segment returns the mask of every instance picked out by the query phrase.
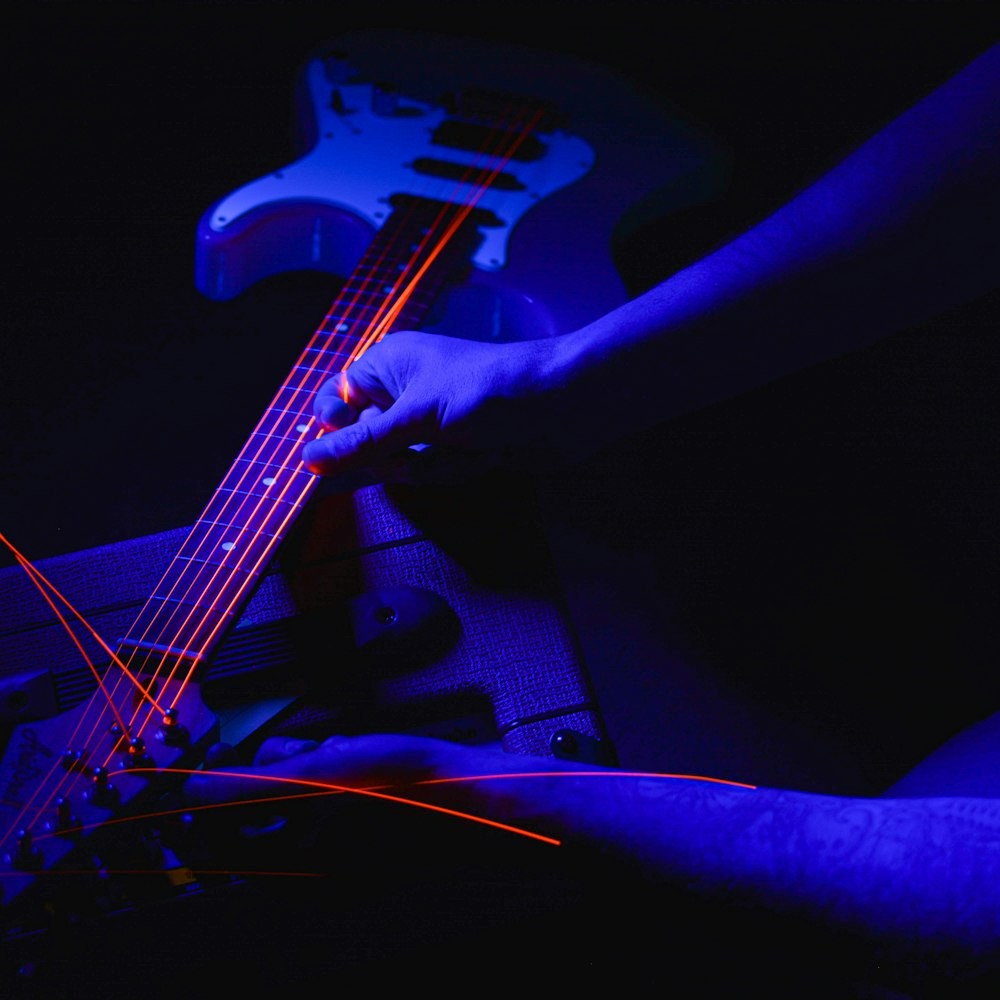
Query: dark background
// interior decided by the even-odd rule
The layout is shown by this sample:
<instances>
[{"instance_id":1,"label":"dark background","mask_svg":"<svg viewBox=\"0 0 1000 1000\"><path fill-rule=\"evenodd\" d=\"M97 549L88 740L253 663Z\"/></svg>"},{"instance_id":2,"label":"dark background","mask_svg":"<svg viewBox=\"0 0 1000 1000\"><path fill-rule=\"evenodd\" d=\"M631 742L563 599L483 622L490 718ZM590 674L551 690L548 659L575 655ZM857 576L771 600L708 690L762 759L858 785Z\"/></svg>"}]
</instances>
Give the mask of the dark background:
<instances>
[{"instance_id":1,"label":"dark background","mask_svg":"<svg viewBox=\"0 0 1000 1000\"><path fill-rule=\"evenodd\" d=\"M291 86L297 66L319 41L351 28L412 27L555 48L615 67L645 90L650 88L721 139L732 152L731 183L718 201L653 226L624 251L620 263L634 289L646 286L757 219L980 50L997 20L985 3L630 3L607 5L513 4L462 15L451 5L394 6L391 15L359 12L346 4L204 3L184 4L15 3L4 25L7 173L4 318L0 359L4 483L1 528L33 560L191 522L271 385L258 372L276 318L292 339L308 328L325 301L323 280L282 280L249 303L213 304L200 299L192 284L194 226L209 204L238 185L288 161L292 146ZM244 380L248 403L242 413L231 386ZM213 367L225 358L230 382L225 392Z\"/></svg>"},{"instance_id":2,"label":"dark background","mask_svg":"<svg viewBox=\"0 0 1000 1000\"><path fill-rule=\"evenodd\" d=\"M300 63L320 41L355 28L381 28L386 17L337 5L40 3L15 7L4 39L7 105L5 285L0 363L3 484L0 529L32 560L191 524L273 391L275 380L331 302L331 278L313 272L278 276L225 303L207 301L193 287L194 228L208 205L240 184L288 162L293 152L292 82ZM654 595L656 612L719 663L785 664L762 690L777 697L799 663L815 674L889 660L910 663L931 689L938 659L986 663L995 544L996 297L989 296L951 315L629 442L559 482L571 537L622 553L635 580L611 578L589 596L643 631L634 609ZM992 5L953 3L627 3L613 6L516 5L460 17L449 4L393 11L390 25L553 48L614 68L719 141L728 158L729 180L712 201L649 222L613 251L630 290L640 291L752 224L975 55L999 32ZM676 637L658 635L630 657L637 661ZM884 784L901 764L895 760L861 781ZM568 502L583 488L589 502Z\"/></svg>"},{"instance_id":3,"label":"dark background","mask_svg":"<svg viewBox=\"0 0 1000 1000\"><path fill-rule=\"evenodd\" d=\"M3 482L0 530L33 561L192 523L290 363L332 300L330 276L307 272L270 278L230 302L209 302L193 288L194 233L210 203L294 156L292 84L300 63L323 41L351 29L412 28L565 52L610 67L720 143L729 177L711 201L648 222L612 251L630 291L639 292L753 224L981 51L1000 31L993 5L966 3L731 3L513 4L472 16L441 4L376 13L323 4L39 4L15 6L4 41L8 109L4 318L0 357ZM615 681L600 692L626 762L638 766L688 765L742 779L848 791L879 791L970 716L994 704L992 604L996 596L996 294L874 346L646 433L553 482L575 585L579 626L594 633L593 667ZM761 751L760 733L773 727L791 737L795 752ZM659 698L690 703L669 728L650 710ZM746 720L729 710L748 693L764 713ZM664 656L683 672L662 689ZM884 727L905 721L907 731L886 743ZM803 751L819 729L827 746Z\"/></svg>"},{"instance_id":4,"label":"dark background","mask_svg":"<svg viewBox=\"0 0 1000 1000\"><path fill-rule=\"evenodd\" d=\"M557 49L612 67L716 137L728 153L728 183L713 201L646 224L614 252L630 291L639 292L754 223L999 37L1000 19L989 3L655 3L490 5L459 13L456 5L351 9L345 4L21 4L5 17L6 189L3 321L0 336L0 530L34 560L192 523L296 351L331 301L329 277L316 274L279 275L226 304L206 301L193 286L194 231L207 206L242 183L288 162L292 149L292 82L300 62L324 39L358 28L414 28ZM594 544L580 562L607 577L579 585L603 707L625 764L856 794L877 793L944 738L998 706L995 619L1000 487L995 464L998 296L993 294L863 351L643 435L554 483L566 498L565 538ZM661 707L672 701L682 710L664 724Z\"/></svg>"}]
</instances>

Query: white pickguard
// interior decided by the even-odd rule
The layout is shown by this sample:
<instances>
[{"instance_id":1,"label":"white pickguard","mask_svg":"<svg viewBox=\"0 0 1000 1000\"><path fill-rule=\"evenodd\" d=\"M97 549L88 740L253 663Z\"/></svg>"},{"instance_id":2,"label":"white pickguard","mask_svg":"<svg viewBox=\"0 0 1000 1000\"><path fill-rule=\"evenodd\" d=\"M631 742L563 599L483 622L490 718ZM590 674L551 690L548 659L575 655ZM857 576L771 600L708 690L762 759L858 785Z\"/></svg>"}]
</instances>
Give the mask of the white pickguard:
<instances>
[{"instance_id":1,"label":"white pickguard","mask_svg":"<svg viewBox=\"0 0 1000 1000\"><path fill-rule=\"evenodd\" d=\"M391 195L406 194L454 203L476 202L478 207L492 211L501 225L482 229L483 241L472 261L481 269L494 270L504 266L510 234L517 221L543 197L578 180L594 166L594 151L586 141L556 130L541 137L547 152L534 162L508 161L502 165L503 172L519 180L524 190L478 189L467 183L420 174L410 165L417 157L428 157L476 170L489 169L498 164L495 158L431 143L433 132L448 115L441 108L399 97L388 115L374 110L378 94L371 84L330 84L322 61L316 58L308 65L308 84L317 124L317 142L307 155L287 166L238 188L218 204L209 223L218 233L249 212L281 202L304 200L323 203L353 212L378 229L390 213L388 201ZM339 101L330 100L336 91Z\"/></svg>"}]
</instances>

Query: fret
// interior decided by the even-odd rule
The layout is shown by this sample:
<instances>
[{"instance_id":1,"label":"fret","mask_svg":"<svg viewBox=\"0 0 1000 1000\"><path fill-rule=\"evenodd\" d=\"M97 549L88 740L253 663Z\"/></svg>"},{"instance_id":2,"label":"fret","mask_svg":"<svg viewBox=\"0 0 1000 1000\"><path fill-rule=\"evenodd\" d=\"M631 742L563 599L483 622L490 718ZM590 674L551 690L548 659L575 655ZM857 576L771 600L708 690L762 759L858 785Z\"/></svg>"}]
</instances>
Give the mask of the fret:
<instances>
[{"instance_id":1,"label":"fret","mask_svg":"<svg viewBox=\"0 0 1000 1000\"><path fill-rule=\"evenodd\" d=\"M260 574L247 567L214 565L202 560L181 559L177 565L171 567L160 580L150 600L166 601L200 607L204 610L224 612L253 583ZM151 606L150 614L157 613Z\"/></svg>"},{"instance_id":2,"label":"fret","mask_svg":"<svg viewBox=\"0 0 1000 1000\"><path fill-rule=\"evenodd\" d=\"M287 530L317 484L317 478L301 466L302 445L322 433L312 414L314 395L333 372L344 370L369 337L406 326L416 326L457 265L464 269L481 238L471 215L461 207L404 196L392 201L394 208L292 368L174 558L123 644L147 658L190 660L205 651L233 624ZM454 219L462 218L461 226L451 229Z\"/></svg>"},{"instance_id":3,"label":"fret","mask_svg":"<svg viewBox=\"0 0 1000 1000\"><path fill-rule=\"evenodd\" d=\"M234 462L221 487L233 488L230 484L246 484L250 482L259 483L270 490L269 498L274 500L283 495L285 484L294 483L293 492L284 494L285 502L291 503L293 495L296 499L308 485L314 475L298 467L298 462L293 466L255 458L241 457Z\"/></svg>"},{"instance_id":4,"label":"fret","mask_svg":"<svg viewBox=\"0 0 1000 1000\"><path fill-rule=\"evenodd\" d=\"M157 643L138 641L132 641L125 638L118 641L121 646L130 647L136 650L160 653L165 653L179 660L187 660L195 663L204 658L202 654Z\"/></svg>"},{"instance_id":5,"label":"fret","mask_svg":"<svg viewBox=\"0 0 1000 1000\"><path fill-rule=\"evenodd\" d=\"M313 414L305 408L300 407L284 408L273 406L266 411L265 417L272 415L286 416L299 421L308 420ZM265 421L262 419L261 424Z\"/></svg>"},{"instance_id":6,"label":"fret","mask_svg":"<svg viewBox=\"0 0 1000 1000\"><path fill-rule=\"evenodd\" d=\"M280 409L268 410L261 421L253 430L252 434L265 434L269 437L285 437L305 433L304 428L309 428L313 417L311 413L305 413L292 407L288 409ZM302 395L311 399L311 394L302 393Z\"/></svg>"},{"instance_id":7,"label":"fret","mask_svg":"<svg viewBox=\"0 0 1000 1000\"><path fill-rule=\"evenodd\" d=\"M350 351L335 350L329 347L320 347L310 346L304 349L304 354L316 354L325 357L347 360L352 356Z\"/></svg>"},{"instance_id":8,"label":"fret","mask_svg":"<svg viewBox=\"0 0 1000 1000\"><path fill-rule=\"evenodd\" d=\"M277 414L299 414L304 417L310 416L312 397L328 378L329 373L307 365L298 365L289 373L288 384L282 386L263 414L255 429L259 429Z\"/></svg>"},{"instance_id":9,"label":"fret","mask_svg":"<svg viewBox=\"0 0 1000 1000\"><path fill-rule=\"evenodd\" d=\"M200 520L194 525L179 554L210 558L214 554L221 558L219 565L232 566L251 564L273 543L281 538L282 534L273 530L269 532L264 530L265 525L273 529L280 526L280 521L272 525L266 525L266 517L261 517L261 525L245 524L210 523Z\"/></svg>"},{"instance_id":10,"label":"fret","mask_svg":"<svg viewBox=\"0 0 1000 1000\"><path fill-rule=\"evenodd\" d=\"M260 573L252 571L252 567L245 565L227 565L196 556L178 555L161 577L154 592L158 601L169 597L179 599L194 598L217 607L228 607L233 598L253 584ZM208 591L219 598L205 599Z\"/></svg>"},{"instance_id":11,"label":"fret","mask_svg":"<svg viewBox=\"0 0 1000 1000\"><path fill-rule=\"evenodd\" d=\"M276 470L276 475L260 478L256 470L248 472L249 463L240 461L210 500L181 550L181 555L206 556L217 550L235 554L233 558L255 558L263 540L281 539L281 529L302 507L314 481L313 474L288 469ZM249 489L239 489L235 484L245 480ZM239 473L241 468L245 471L241 480ZM226 486L230 479L234 485Z\"/></svg>"},{"instance_id":12,"label":"fret","mask_svg":"<svg viewBox=\"0 0 1000 1000\"><path fill-rule=\"evenodd\" d=\"M269 420L262 420L252 431L245 447L251 444L254 438L288 442L293 445L301 445L306 439L302 435L319 429L312 414L303 413L292 409L286 410L268 411Z\"/></svg>"},{"instance_id":13,"label":"fret","mask_svg":"<svg viewBox=\"0 0 1000 1000\"><path fill-rule=\"evenodd\" d=\"M119 657L124 663L129 672L133 674L145 688L149 689L152 678L149 673L151 669L162 675L190 665L193 662L198 662L206 657L192 651L174 650L167 644L156 650L148 649L124 638L119 640ZM123 701L118 701L119 708L125 710L127 703ZM132 629L129 635L135 635ZM155 688L151 693L155 694Z\"/></svg>"},{"instance_id":14,"label":"fret","mask_svg":"<svg viewBox=\"0 0 1000 1000\"><path fill-rule=\"evenodd\" d=\"M346 316L334 315L328 315L321 323L316 332L315 336L323 335L330 336L338 335L347 336L351 330L358 326L358 320L356 315L352 315L349 321ZM352 334L352 339L355 339Z\"/></svg>"},{"instance_id":15,"label":"fret","mask_svg":"<svg viewBox=\"0 0 1000 1000\"><path fill-rule=\"evenodd\" d=\"M237 565L227 565L221 560L216 560L205 557L189 556L178 554L175 558L180 561L195 565L213 567L219 568L224 567L232 572L244 573L247 577L252 575L252 568L248 567L247 568Z\"/></svg>"},{"instance_id":16,"label":"fret","mask_svg":"<svg viewBox=\"0 0 1000 1000\"><path fill-rule=\"evenodd\" d=\"M216 497L221 495L250 497L259 500L265 500L269 503L280 505L285 508L298 509L302 505L276 495L266 486L259 490L230 488L223 485L217 488ZM213 518L206 518L210 520L216 520Z\"/></svg>"},{"instance_id":17,"label":"fret","mask_svg":"<svg viewBox=\"0 0 1000 1000\"><path fill-rule=\"evenodd\" d=\"M147 605L141 612L126 636L119 643L150 653L160 652L192 659L198 658L212 634L231 622L234 615L215 611L203 611L193 615L186 611L175 612L167 608L161 603Z\"/></svg>"},{"instance_id":18,"label":"fret","mask_svg":"<svg viewBox=\"0 0 1000 1000\"><path fill-rule=\"evenodd\" d=\"M362 328L383 310L386 304L382 297L375 299L366 294L349 279L342 288L339 298L335 304L339 314L340 309L346 310L346 315L341 315L341 322L349 320L355 330ZM337 335L335 331L331 331L328 336Z\"/></svg>"},{"instance_id":19,"label":"fret","mask_svg":"<svg viewBox=\"0 0 1000 1000\"><path fill-rule=\"evenodd\" d=\"M161 595L155 592L149 598L150 601L159 601L165 607L171 605L178 607L203 611L214 613L220 613L219 608L200 604L196 602L188 601L166 595ZM232 611L221 610L221 614L226 615L233 615ZM223 604L223 600L219 600L217 604Z\"/></svg>"},{"instance_id":20,"label":"fret","mask_svg":"<svg viewBox=\"0 0 1000 1000\"><path fill-rule=\"evenodd\" d=\"M301 423L297 425L287 434L258 431L253 432L244 447L252 448L254 442L260 442L257 446L257 451L266 446L263 442L278 442L292 446L295 451L290 450L287 454L297 454L300 447L309 437L304 436L315 430L317 434L319 430L318 425L312 426L304 418ZM290 436L293 432L297 436Z\"/></svg>"},{"instance_id":21,"label":"fret","mask_svg":"<svg viewBox=\"0 0 1000 1000\"><path fill-rule=\"evenodd\" d=\"M265 414L260 423L264 423L271 412L298 413L304 418L311 416L313 394L326 380L327 374L316 373L315 387L304 387L300 385L284 385L276 395L271 406Z\"/></svg>"},{"instance_id":22,"label":"fret","mask_svg":"<svg viewBox=\"0 0 1000 1000\"><path fill-rule=\"evenodd\" d=\"M322 375L332 374L332 372L318 372L314 366L308 365L294 365L291 372L305 372L311 374L324 374ZM345 360L351 356L348 354L344 356Z\"/></svg>"},{"instance_id":23,"label":"fret","mask_svg":"<svg viewBox=\"0 0 1000 1000\"><path fill-rule=\"evenodd\" d=\"M195 530L200 532L204 529L203 535L205 542L210 540L210 532L216 529L221 532L220 538L224 539L219 546L227 551L231 550L234 546L229 544L225 539L234 535L239 535L250 530L255 536L268 537L281 537L275 534L266 532L262 528L252 529L247 523L221 521L223 520L214 521L201 517L195 525Z\"/></svg>"},{"instance_id":24,"label":"fret","mask_svg":"<svg viewBox=\"0 0 1000 1000\"><path fill-rule=\"evenodd\" d=\"M359 284L348 283L343 286L341 295L354 295L371 296L378 295L380 299L393 294L399 290L393 281L385 277L374 276L361 279ZM374 310L376 306L371 306L367 307Z\"/></svg>"}]
</instances>

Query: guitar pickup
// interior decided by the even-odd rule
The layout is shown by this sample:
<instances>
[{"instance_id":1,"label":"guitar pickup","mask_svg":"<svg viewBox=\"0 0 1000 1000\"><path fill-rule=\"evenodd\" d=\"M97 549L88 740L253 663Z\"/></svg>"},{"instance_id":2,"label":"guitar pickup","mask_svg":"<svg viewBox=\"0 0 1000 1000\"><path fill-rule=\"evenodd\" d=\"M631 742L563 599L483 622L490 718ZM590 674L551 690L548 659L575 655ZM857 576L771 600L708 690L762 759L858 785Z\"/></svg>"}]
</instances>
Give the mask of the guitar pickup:
<instances>
[{"instance_id":1,"label":"guitar pickup","mask_svg":"<svg viewBox=\"0 0 1000 1000\"><path fill-rule=\"evenodd\" d=\"M418 174L479 186L508 191L522 191L527 188L518 178L506 172L495 173L486 169L475 169L459 163L427 157L418 157L411 162L410 166Z\"/></svg>"}]
</instances>

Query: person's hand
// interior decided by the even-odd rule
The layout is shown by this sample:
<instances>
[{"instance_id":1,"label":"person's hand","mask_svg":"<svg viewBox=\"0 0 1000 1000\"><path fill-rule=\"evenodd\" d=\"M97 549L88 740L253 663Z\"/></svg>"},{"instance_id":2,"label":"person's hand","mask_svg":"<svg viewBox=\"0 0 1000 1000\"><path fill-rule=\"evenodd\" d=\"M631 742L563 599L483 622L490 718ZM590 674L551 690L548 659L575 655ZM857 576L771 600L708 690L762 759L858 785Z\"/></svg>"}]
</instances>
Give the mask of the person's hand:
<instances>
[{"instance_id":1,"label":"person's hand","mask_svg":"<svg viewBox=\"0 0 1000 1000\"><path fill-rule=\"evenodd\" d=\"M510 754L491 747L474 747L429 737L387 734L374 734L355 736L332 736L323 742L274 736L262 742L251 765L232 764L192 775L185 784L185 796L192 804L203 805L262 799L293 794L297 791L359 789L404 794L401 790L430 782L443 782L475 776L522 773L526 771L562 771L576 766L554 758L539 758Z\"/></svg>"},{"instance_id":2,"label":"person's hand","mask_svg":"<svg viewBox=\"0 0 1000 1000\"><path fill-rule=\"evenodd\" d=\"M349 830L354 835L369 835L390 817L396 833L427 821L427 805L446 825L434 824L434 834L452 831L459 844L470 838L469 818L484 818L488 825L513 824L513 828L530 829L538 824L538 801L552 802L556 786L539 783L557 780L568 771L596 769L592 766L555 758L512 754L493 747L469 746L445 740L409 735L373 734L347 737L334 735L323 742L275 736L263 741L251 765L229 764L192 774L183 788L183 801L211 825L211 839L220 843L223 853L231 852L233 833L280 828L280 839L255 837L261 850L298 854L319 836L322 856L323 831Z\"/></svg>"},{"instance_id":3,"label":"person's hand","mask_svg":"<svg viewBox=\"0 0 1000 1000\"><path fill-rule=\"evenodd\" d=\"M348 370L333 377L318 391L313 412L326 433L305 446L302 458L311 471L331 477L348 488L371 482L405 482L438 481L499 467L523 471L542 469L571 457L577 449L572 430L564 418L554 339L492 344L412 331L400 331L392 334L366 351Z\"/></svg>"}]
</instances>

